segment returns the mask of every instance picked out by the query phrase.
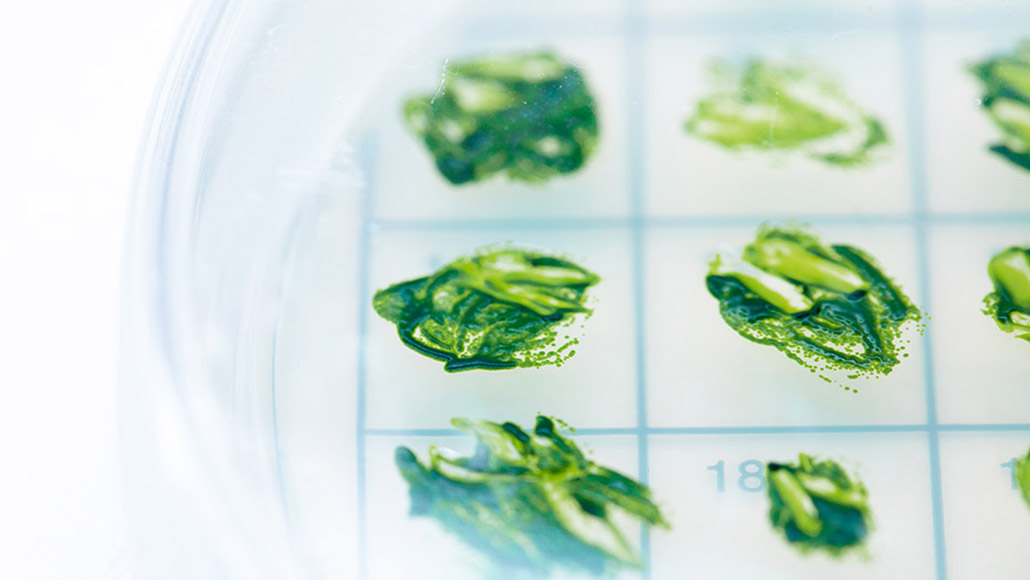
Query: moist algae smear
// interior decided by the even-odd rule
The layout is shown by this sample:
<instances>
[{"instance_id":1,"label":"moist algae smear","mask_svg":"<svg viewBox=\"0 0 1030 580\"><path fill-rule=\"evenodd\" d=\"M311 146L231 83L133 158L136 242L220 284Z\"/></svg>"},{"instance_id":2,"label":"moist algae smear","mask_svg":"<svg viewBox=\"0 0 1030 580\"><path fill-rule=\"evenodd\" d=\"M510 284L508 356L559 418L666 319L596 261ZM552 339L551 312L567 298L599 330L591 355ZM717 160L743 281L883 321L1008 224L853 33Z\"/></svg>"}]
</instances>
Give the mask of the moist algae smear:
<instances>
[{"instance_id":1,"label":"moist algae smear","mask_svg":"<svg viewBox=\"0 0 1030 580\"><path fill-rule=\"evenodd\" d=\"M1028 506L1030 506L1030 451L1027 455L1017 460L1015 466L1015 474L1017 483Z\"/></svg>"},{"instance_id":2,"label":"moist algae smear","mask_svg":"<svg viewBox=\"0 0 1030 580\"><path fill-rule=\"evenodd\" d=\"M688 133L731 150L744 150L796 152L826 164L839 167L856 167L868 163L890 140L882 122L862 109L851 100L834 78L809 64L780 64L752 57L740 64L719 60L712 65L713 92L698 103L695 111L686 123Z\"/></svg>"},{"instance_id":3,"label":"moist algae smear","mask_svg":"<svg viewBox=\"0 0 1030 580\"><path fill-rule=\"evenodd\" d=\"M486 249L471 256L457 259L429 276L396 284L377 292L373 299L373 307L380 316L396 325L399 337L405 345L421 354L445 362L444 369L451 372L475 369L504 369L562 364L575 354L577 339L558 333L578 315L589 315L591 310L586 307L587 289L600 281L599 277L568 260L517 248Z\"/></svg>"},{"instance_id":4,"label":"moist algae smear","mask_svg":"<svg viewBox=\"0 0 1030 580\"><path fill-rule=\"evenodd\" d=\"M819 551L838 556L862 545L870 532L871 520L867 491L861 483L851 478L839 464L830 460L817 461L810 456L802 453L797 464L768 463L767 470L769 497L771 502L770 519L773 526L786 540L803 552Z\"/></svg>"},{"instance_id":5,"label":"moist algae smear","mask_svg":"<svg viewBox=\"0 0 1030 580\"><path fill-rule=\"evenodd\" d=\"M1000 329L1018 338L1030 341L1030 248L1020 247L1010 247L992 258L988 266L988 272L995 290L984 298L984 313L993 318Z\"/></svg>"},{"instance_id":6,"label":"moist algae smear","mask_svg":"<svg viewBox=\"0 0 1030 580\"><path fill-rule=\"evenodd\" d=\"M629 517L644 525L668 527L647 486L590 460L571 439L558 432L555 419L539 416L531 433L512 423L499 423L454 418L453 426L476 437L478 445L472 457L460 457L448 450L430 447L425 464L405 446L396 449L396 464L410 487L412 516L430 517L490 558L501 577L510 578L517 570L538 577L559 568L599 575L609 574L622 567L642 568L642 559L629 540L629 531L618 528L613 516Z\"/></svg>"},{"instance_id":7,"label":"moist algae smear","mask_svg":"<svg viewBox=\"0 0 1030 580\"><path fill-rule=\"evenodd\" d=\"M991 151L1024 169L1030 170L1030 40L1024 40L1011 54L1001 55L989 58L972 66L970 70L982 83L984 91L981 102L995 124L1002 131L1001 142L990 146Z\"/></svg>"},{"instance_id":8,"label":"moist algae smear","mask_svg":"<svg viewBox=\"0 0 1030 580\"><path fill-rule=\"evenodd\" d=\"M408 128L424 143L441 175L454 185L482 181L500 173L519 181L542 183L556 176L574 172L584 165L596 148L600 131L593 98L579 69L547 51L491 55L447 63L444 67L442 84L435 92L410 98L403 107Z\"/></svg>"},{"instance_id":9,"label":"moist algae smear","mask_svg":"<svg viewBox=\"0 0 1030 580\"><path fill-rule=\"evenodd\" d=\"M904 358L903 332L908 324L918 324L924 315L878 266L872 257L852 245L826 245L812 234L795 226L763 226L752 243L741 252L722 252L712 261L706 281L709 292L716 298L724 321L740 335L754 342L774 347L813 372L840 371L850 378L884 376Z\"/></svg>"}]
</instances>

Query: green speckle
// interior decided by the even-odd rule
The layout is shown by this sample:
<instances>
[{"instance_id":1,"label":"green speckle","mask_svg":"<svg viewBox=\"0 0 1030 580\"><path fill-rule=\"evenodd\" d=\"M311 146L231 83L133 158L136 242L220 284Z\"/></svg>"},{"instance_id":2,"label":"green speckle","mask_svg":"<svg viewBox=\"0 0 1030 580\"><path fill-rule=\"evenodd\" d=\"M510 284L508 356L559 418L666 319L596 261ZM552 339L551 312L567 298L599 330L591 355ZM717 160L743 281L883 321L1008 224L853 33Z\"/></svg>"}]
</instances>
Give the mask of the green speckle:
<instances>
[{"instance_id":1,"label":"green speckle","mask_svg":"<svg viewBox=\"0 0 1030 580\"><path fill-rule=\"evenodd\" d=\"M970 70L982 83L984 91L981 102L992 120L1002 132L1002 141L989 147L991 151L1021 167L1030 170L1030 40L1023 40L1011 54L993 57L972 66Z\"/></svg>"},{"instance_id":2,"label":"green speckle","mask_svg":"<svg viewBox=\"0 0 1030 580\"><path fill-rule=\"evenodd\" d=\"M571 439L558 432L565 423L539 415L531 435L514 424L458 419L451 421L458 429L474 435L479 443L472 457L459 457L451 451L430 447L426 464L421 463L412 451L403 447L396 450L396 463L410 487L412 516L428 516L475 548L487 554L505 578L511 578L517 569L544 576L558 567L600 575L609 574L621 566L642 567L641 557L612 517L616 514L627 515L645 525L668 527L647 486L590 460Z\"/></svg>"},{"instance_id":3,"label":"green speckle","mask_svg":"<svg viewBox=\"0 0 1030 580\"><path fill-rule=\"evenodd\" d=\"M797 464L782 464L770 462L767 466L768 492L771 503L769 515L773 527L793 545L803 551L820 550L836 556L863 544L870 531L871 521L867 491L861 483L851 478L839 464L830 460L816 461L811 456L801 453Z\"/></svg>"},{"instance_id":4,"label":"green speckle","mask_svg":"<svg viewBox=\"0 0 1030 580\"><path fill-rule=\"evenodd\" d=\"M1015 469L1015 475L1017 483L1029 507L1030 505L1030 452L1024 457L1016 460Z\"/></svg>"},{"instance_id":5,"label":"green speckle","mask_svg":"<svg viewBox=\"0 0 1030 580\"><path fill-rule=\"evenodd\" d=\"M440 86L436 92L411 98L404 104L404 114L409 129L424 142L441 175L454 185L481 181L501 172L516 180L541 183L555 176L576 171L588 160L598 143L599 129L594 100L580 71L548 51L512 54L492 54L445 65Z\"/></svg>"},{"instance_id":6,"label":"green speckle","mask_svg":"<svg viewBox=\"0 0 1030 580\"><path fill-rule=\"evenodd\" d=\"M994 286L994 290L984 298L984 313L993 318L1000 329L1018 338L1030 341L1030 247L1011 247L994 256L988 264L988 274Z\"/></svg>"},{"instance_id":7,"label":"green speckle","mask_svg":"<svg viewBox=\"0 0 1030 580\"><path fill-rule=\"evenodd\" d=\"M485 250L469 257L459 258L427 277L396 284L374 294L373 305L378 315L397 325L399 337L404 344L426 356L443 361L445 370L452 372L474 369L504 369L562 364L576 353L568 347L578 343L578 339L559 340L559 330L577 315L590 313L586 305L588 288L599 282L598 276L567 260L521 249L502 248Z\"/></svg>"},{"instance_id":8,"label":"green speckle","mask_svg":"<svg viewBox=\"0 0 1030 580\"><path fill-rule=\"evenodd\" d=\"M712 65L712 75L716 89L700 102L685 126L690 134L732 150L797 151L811 158L839 167L852 167L865 164L873 159L873 153L889 143L890 139L883 124L853 103L835 79L811 65L783 65L752 58L741 64L718 60Z\"/></svg>"},{"instance_id":9,"label":"green speckle","mask_svg":"<svg viewBox=\"0 0 1030 580\"><path fill-rule=\"evenodd\" d=\"M866 253L850 245L825 245L813 235L796 227L763 226L754 240L741 254L721 253L711 263L706 282L710 293L719 300L720 312L725 322L742 336L754 342L775 347L792 359L812 370L825 369L865 377L887 375L899 362L899 355L904 349L902 335L907 324L921 321L923 315Z\"/></svg>"}]
</instances>

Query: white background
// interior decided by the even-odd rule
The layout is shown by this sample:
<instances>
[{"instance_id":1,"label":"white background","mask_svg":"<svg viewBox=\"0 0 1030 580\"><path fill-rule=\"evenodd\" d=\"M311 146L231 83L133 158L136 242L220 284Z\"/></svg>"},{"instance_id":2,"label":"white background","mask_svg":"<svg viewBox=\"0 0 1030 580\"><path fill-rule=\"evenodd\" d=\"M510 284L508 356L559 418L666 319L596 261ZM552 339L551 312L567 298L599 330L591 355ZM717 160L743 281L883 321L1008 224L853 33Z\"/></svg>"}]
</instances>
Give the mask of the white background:
<instances>
[{"instance_id":1,"label":"white background","mask_svg":"<svg viewBox=\"0 0 1030 580\"><path fill-rule=\"evenodd\" d=\"M117 328L122 242L136 154L156 86L191 2L187 0L39 0L5 3L0 28L0 410L0 578L11 580L122 580L131 577L127 529L122 509L116 409Z\"/></svg>"}]
</instances>

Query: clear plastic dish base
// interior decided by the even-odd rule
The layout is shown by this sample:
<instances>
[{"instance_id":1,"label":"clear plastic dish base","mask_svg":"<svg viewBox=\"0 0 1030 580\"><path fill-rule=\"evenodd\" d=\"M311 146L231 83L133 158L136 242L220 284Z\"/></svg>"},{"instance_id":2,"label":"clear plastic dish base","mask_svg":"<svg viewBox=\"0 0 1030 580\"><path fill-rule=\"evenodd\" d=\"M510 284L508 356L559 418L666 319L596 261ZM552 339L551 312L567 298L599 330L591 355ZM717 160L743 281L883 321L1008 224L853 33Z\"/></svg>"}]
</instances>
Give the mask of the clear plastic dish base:
<instances>
[{"instance_id":1,"label":"clear plastic dish base","mask_svg":"<svg viewBox=\"0 0 1030 580\"><path fill-rule=\"evenodd\" d=\"M672 530L633 535L649 566L619 578L965 578L989 568L997 578L1030 576L1022 548L1030 538L1030 515L1010 487L1006 463L1030 442L1025 345L999 335L969 302L987 292L980 258L1008 243L1024 242L1030 199L1009 193L1026 189L1027 178L994 161L973 139L964 152L989 192L969 203L934 176L962 170L939 158L937 109L921 100L976 97L962 67L970 59L1011 46L1021 33L1006 23L1016 9L1000 1L961 27L962 7L876 1L856 8L818 3L694 2L324 2L209 2L197 8L170 66L144 149L127 251L121 404L126 487L143 579L489 578L490 565L430 520L409 518L407 490L393 465L393 448L404 444L421 453L432 443L468 452L471 442L448 429L449 417L466 416L530 424L538 411L556 415L580 429L579 438L601 462L649 482L671 519ZM743 244L761 222L785 219L812 223L824 237L866 247L935 316L925 337L912 337L911 357L887 379L862 384L856 397L810 376L779 353L744 342L723 325L701 282L710 253L722 243ZM478 246L508 241L574 256L604 277L580 352L562 369L444 374L439 364L409 352L369 306L374 289L418 276ZM499 179L462 189L447 186L400 120L403 98L437 86L446 59L486 51L550 47L581 65L598 101L604 141L585 170L542 188ZM757 53L813 55L841 74L894 130L895 147L884 164L847 178L809 163L732 159L688 140L682 122L703 88L705 59ZM748 477L755 461L792 459L800 451L833 458L857 470L869 489L877 523L865 555L839 559L799 554L771 531L761 480ZM969 135L991 137L976 113L960 119ZM977 401L969 401L970 380L977 380Z\"/></svg>"}]
</instances>

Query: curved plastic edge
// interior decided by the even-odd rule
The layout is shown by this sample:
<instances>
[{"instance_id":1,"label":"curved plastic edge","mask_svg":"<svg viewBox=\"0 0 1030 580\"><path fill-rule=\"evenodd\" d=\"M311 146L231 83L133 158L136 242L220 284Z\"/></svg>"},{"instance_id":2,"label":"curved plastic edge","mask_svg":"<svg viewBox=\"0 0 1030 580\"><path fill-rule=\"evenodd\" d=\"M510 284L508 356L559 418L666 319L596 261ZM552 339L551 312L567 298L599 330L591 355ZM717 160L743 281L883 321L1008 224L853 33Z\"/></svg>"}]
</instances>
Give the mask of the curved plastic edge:
<instances>
[{"instance_id":1,"label":"curved plastic edge","mask_svg":"<svg viewBox=\"0 0 1030 580\"><path fill-rule=\"evenodd\" d=\"M177 347L175 314L169 296L166 232L170 193L169 176L182 149L180 137L206 68L212 66L209 58L216 35L244 5L235 0L199 0L185 20L154 97L138 155L126 233L123 260L119 371L119 419L122 471L126 513L130 526L137 578L144 580L207 580L235 578L244 569L250 579L294 577L279 566L262 566L262 554L256 552L245 567L237 569L238 554L249 552L246 535L219 534L220 526L197 526L201 521L243 527L252 522L240 522L241 511L219 501L225 494L216 476L208 477L214 467L205 455L197 424L198 409L192 408L180 389L182 362Z\"/></svg>"}]
</instances>

